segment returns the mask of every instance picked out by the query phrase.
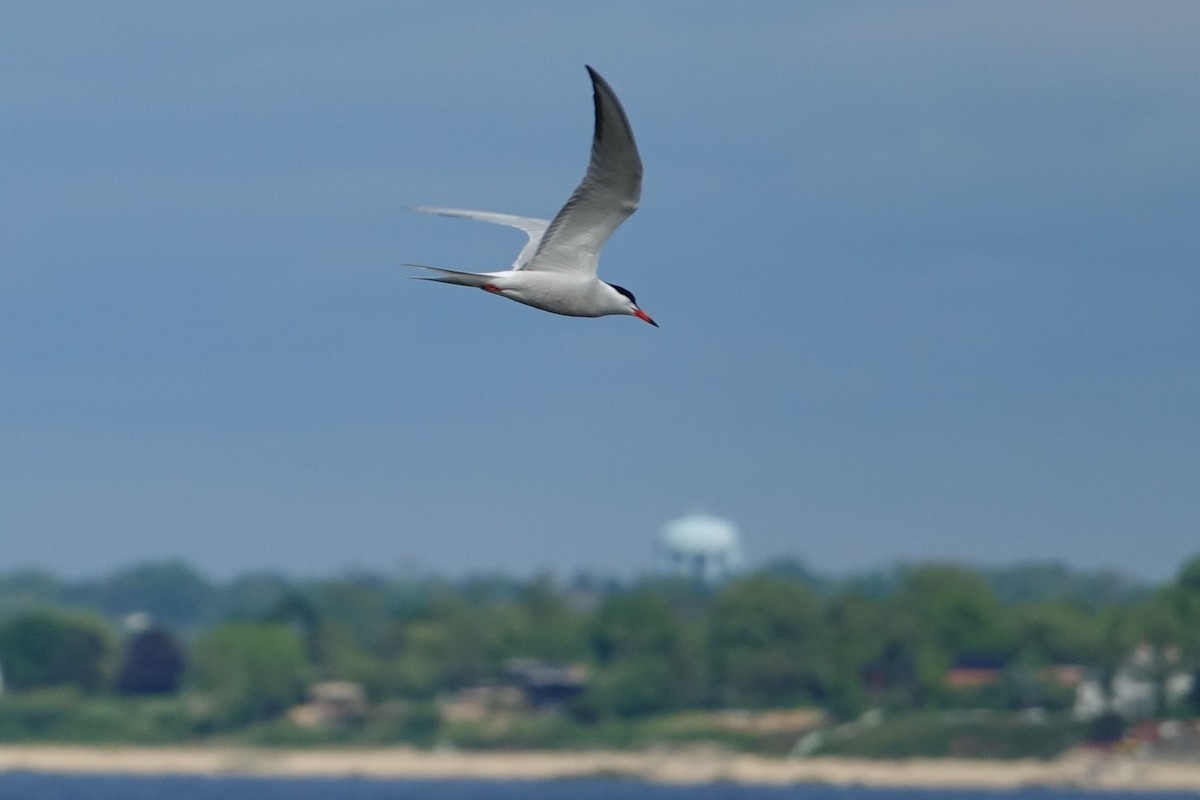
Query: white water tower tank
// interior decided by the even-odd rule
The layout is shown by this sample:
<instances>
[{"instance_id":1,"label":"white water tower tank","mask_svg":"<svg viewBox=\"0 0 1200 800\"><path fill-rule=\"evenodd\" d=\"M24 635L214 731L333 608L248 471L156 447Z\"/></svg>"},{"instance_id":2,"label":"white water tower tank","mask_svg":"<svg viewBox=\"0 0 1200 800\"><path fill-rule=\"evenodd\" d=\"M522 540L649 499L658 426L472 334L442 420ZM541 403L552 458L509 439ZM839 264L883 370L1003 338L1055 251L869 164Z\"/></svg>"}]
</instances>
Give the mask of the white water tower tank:
<instances>
[{"instance_id":1,"label":"white water tower tank","mask_svg":"<svg viewBox=\"0 0 1200 800\"><path fill-rule=\"evenodd\" d=\"M694 513L667 523L662 529L656 550L657 567L660 572L690 578L709 583L722 580L738 570L742 564L741 548L737 529L731 522L708 514Z\"/></svg>"}]
</instances>

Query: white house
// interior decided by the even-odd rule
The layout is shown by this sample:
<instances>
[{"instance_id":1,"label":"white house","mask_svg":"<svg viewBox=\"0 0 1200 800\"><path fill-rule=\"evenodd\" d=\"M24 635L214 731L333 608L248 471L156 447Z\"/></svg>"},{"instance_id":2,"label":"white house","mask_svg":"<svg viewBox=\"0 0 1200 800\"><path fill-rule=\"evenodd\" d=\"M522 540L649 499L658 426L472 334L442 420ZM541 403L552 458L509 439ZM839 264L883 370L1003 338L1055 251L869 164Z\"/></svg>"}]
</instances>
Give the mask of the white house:
<instances>
[{"instance_id":1,"label":"white house","mask_svg":"<svg viewBox=\"0 0 1200 800\"><path fill-rule=\"evenodd\" d=\"M1177 668L1178 653L1172 648L1160 650L1144 642L1126 657L1113 676L1107 689L1095 678L1084 681L1078 685L1074 713L1078 719L1090 719L1110 710L1130 720L1152 719L1161 711L1160 702L1169 708L1183 701L1192 690L1194 676Z\"/></svg>"}]
</instances>

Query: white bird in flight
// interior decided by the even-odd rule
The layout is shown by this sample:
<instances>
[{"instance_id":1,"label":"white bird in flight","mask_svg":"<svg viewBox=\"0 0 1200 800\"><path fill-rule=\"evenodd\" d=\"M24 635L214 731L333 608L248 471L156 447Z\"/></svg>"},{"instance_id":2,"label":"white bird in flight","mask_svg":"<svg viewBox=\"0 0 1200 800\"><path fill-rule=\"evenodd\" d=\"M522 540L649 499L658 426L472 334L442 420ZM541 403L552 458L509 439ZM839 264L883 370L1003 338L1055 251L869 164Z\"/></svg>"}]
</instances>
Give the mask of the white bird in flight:
<instances>
[{"instance_id":1,"label":"white bird in flight","mask_svg":"<svg viewBox=\"0 0 1200 800\"><path fill-rule=\"evenodd\" d=\"M482 211L416 206L415 211L506 225L521 229L530 238L508 270L485 273L462 272L414 264L407 265L436 272L436 276L419 279L481 288L490 293L557 314L584 317L631 315L657 327L656 323L637 304L633 294L625 288L602 281L596 276L600 251L614 230L636 210L640 196L643 168L628 120L613 90L594 69L587 67L594 89L595 124L590 160L585 176L553 221Z\"/></svg>"}]
</instances>

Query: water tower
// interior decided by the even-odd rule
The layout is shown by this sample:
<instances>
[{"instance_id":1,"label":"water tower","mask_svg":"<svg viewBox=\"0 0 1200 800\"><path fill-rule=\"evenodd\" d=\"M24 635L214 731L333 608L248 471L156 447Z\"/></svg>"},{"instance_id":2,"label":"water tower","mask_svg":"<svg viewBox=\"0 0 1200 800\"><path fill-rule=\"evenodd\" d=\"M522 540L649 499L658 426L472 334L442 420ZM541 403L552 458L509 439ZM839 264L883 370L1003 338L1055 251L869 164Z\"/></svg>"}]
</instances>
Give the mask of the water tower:
<instances>
[{"instance_id":1,"label":"water tower","mask_svg":"<svg viewBox=\"0 0 1200 800\"><path fill-rule=\"evenodd\" d=\"M657 569L662 573L681 576L708 583L720 581L738 570L743 562L737 529L729 521L705 514L695 513L669 522L662 529L656 549Z\"/></svg>"}]
</instances>

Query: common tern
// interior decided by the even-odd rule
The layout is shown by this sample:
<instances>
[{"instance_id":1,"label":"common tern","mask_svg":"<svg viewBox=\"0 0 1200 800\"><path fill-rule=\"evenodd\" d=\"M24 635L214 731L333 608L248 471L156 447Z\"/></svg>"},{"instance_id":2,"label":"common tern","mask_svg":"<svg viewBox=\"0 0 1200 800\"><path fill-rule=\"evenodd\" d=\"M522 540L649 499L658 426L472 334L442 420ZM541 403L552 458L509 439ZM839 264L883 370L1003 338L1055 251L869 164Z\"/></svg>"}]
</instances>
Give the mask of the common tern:
<instances>
[{"instance_id":1,"label":"common tern","mask_svg":"<svg viewBox=\"0 0 1200 800\"><path fill-rule=\"evenodd\" d=\"M640 197L643 168L628 120L612 88L591 66L586 67L593 85L595 118L590 160L585 176L552 221L491 212L422 206L411 210L510 226L523 230L529 239L508 270L480 273L457 271L415 264L407 265L438 273L418 279L475 287L542 310L567 316L596 317L611 315L633 315L657 328L657 323L639 307L632 292L596 277L600 251L614 230L636 210Z\"/></svg>"}]
</instances>

